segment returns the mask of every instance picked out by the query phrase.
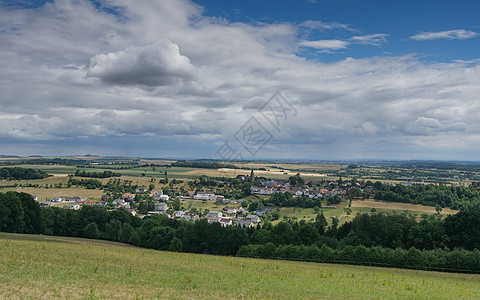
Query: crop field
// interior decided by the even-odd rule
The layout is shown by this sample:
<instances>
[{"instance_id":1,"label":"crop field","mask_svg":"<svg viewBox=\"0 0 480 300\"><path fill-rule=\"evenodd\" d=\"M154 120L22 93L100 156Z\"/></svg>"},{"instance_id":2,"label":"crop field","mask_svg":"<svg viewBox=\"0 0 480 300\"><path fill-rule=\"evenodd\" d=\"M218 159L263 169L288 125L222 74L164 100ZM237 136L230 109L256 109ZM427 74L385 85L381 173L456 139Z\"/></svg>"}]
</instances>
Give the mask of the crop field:
<instances>
[{"instance_id":1,"label":"crop field","mask_svg":"<svg viewBox=\"0 0 480 300\"><path fill-rule=\"evenodd\" d=\"M42 299L149 299L153 298L164 299L348 299L478 299L478 289L479 275L429 272L422 271L300 262L238 258L156 251L124 246L120 244L95 240L9 234L1 233L0 238L0 292L1 298Z\"/></svg>"},{"instance_id":2,"label":"crop field","mask_svg":"<svg viewBox=\"0 0 480 300\"><path fill-rule=\"evenodd\" d=\"M103 194L103 190L94 189L76 188L78 187L66 188L51 188L47 189L43 188L36 188L26 187L22 188L19 187L15 188L9 188L0 190L0 192L14 191L27 193L38 197L40 201L44 201L49 200L54 197L71 197L78 196L83 198L87 201L99 200Z\"/></svg>"}]
</instances>

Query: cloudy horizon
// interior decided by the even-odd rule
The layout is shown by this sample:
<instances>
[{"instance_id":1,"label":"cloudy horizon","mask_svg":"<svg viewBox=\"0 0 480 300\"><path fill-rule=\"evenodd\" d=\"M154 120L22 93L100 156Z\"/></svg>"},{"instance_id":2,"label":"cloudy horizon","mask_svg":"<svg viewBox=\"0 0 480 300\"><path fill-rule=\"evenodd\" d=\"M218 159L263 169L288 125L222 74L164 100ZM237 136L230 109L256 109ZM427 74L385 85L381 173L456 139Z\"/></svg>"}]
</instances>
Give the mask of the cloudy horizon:
<instances>
[{"instance_id":1,"label":"cloudy horizon","mask_svg":"<svg viewBox=\"0 0 480 300\"><path fill-rule=\"evenodd\" d=\"M315 19L305 13L292 11L295 20L290 20L267 9L258 8L264 17L248 12L255 7L223 7L220 1L118 1L56 0L52 1L0 1L0 154L22 155L53 155L86 154L176 158L234 158L232 152L246 158L337 160L354 159L383 159L480 160L480 100L480 56L474 50L479 48L479 23L465 16L440 23L435 16L421 24L413 23L404 27L355 19L339 11L329 19ZM326 10L330 1L305 1L299 4L306 10ZM252 144L247 134L260 131L261 136Z\"/></svg>"}]
</instances>

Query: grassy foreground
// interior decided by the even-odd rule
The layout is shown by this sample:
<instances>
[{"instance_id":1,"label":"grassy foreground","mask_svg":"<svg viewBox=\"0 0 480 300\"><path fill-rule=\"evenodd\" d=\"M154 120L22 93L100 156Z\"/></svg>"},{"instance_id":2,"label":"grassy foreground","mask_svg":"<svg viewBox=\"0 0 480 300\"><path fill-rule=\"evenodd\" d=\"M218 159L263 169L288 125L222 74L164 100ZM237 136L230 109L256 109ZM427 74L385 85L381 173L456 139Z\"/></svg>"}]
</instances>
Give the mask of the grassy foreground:
<instances>
[{"instance_id":1,"label":"grassy foreground","mask_svg":"<svg viewBox=\"0 0 480 300\"><path fill-rule=\"evenodd\" d=\"M177 299L378 299L400 298L405 299L439 299L478 298L480 275L455 274L367 267L239 258L165 252L128 247L121 244L94 240L10 234L0 233L0 299L50 299L54 298L99 299L108 298L125 299L148 298Z\"/></svg>"}]
</instances>

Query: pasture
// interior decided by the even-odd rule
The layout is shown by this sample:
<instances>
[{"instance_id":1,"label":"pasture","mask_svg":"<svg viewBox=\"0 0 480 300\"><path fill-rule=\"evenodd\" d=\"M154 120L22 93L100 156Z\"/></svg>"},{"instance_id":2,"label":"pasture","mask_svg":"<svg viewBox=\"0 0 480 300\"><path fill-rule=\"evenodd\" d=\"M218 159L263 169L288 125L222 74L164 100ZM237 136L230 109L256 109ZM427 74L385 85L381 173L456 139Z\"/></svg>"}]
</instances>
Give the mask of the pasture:
<instances>
[{"instance_id":1,"label":"pasture","mask_svg":"<svg viewBox=\"0 0 480 300\"><path fill-rule=\"evenodd\" d=\"M411 270L287 261L254 259L156 251L124 246L120 244L95 240L11 234L0 233L0 295L4 298L41 299L103 299L107 298L126 299L307 299L478 299L478 289L479 275L430 272Z\"/></svg>"}]
</instances>

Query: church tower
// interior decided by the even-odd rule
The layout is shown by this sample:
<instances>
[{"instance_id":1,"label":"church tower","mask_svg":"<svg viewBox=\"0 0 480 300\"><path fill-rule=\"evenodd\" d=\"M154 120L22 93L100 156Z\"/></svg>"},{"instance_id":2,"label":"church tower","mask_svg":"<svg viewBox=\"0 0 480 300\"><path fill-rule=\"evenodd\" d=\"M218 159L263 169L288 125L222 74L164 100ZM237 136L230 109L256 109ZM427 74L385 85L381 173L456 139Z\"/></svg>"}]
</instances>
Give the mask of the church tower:
<instances>
[{"instance_id":1,"label":"church tower","mask_svg":"<svg viewBox=\"0 0 480 300\"><path fill-rule=\"evenodd\" d=\"M251 183L253 183L255 178L254 176L254 172L252 167L250 175L250 179L249 177Z\"/></svg>"}]
</instances>

